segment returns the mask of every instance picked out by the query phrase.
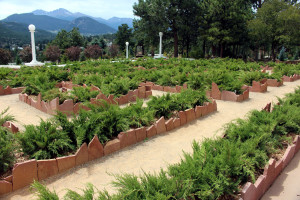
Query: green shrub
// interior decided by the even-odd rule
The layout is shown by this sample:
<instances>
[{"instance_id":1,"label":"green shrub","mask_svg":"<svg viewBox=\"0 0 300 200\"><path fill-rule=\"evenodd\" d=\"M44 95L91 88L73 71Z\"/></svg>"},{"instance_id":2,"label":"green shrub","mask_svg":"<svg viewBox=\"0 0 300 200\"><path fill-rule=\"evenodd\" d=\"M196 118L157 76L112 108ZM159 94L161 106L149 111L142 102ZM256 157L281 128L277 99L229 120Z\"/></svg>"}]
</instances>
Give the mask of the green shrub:
<instances>
[{"instance_id":1,"label":"green shrub","mask_svg":"<svg viewBox=\"0 0 300 200\"><path fill-rule=\"evenodd\" d=\"M249 181L254 182L257 178L272 155L282 151L287 142L291 142L291 138L286 137L287 133L300 134L300 87L293 94L287 95L286 99L279 99L280 105L275 105L273 112L259 111L253 111L248 115L246 119L238 119L228 124L225 128L225 134L223 138L209 139L204 140L201 144L193 142L193 152L189 154L185 153L180 163L171 165L166 170L162 170L157 174L149 174L145 173L139 176L129 174L117 175L113 185L117 188L117 193L111 195L106 191L100 192L98 199L126 199L198 199L232 199L236 198L242 185ZM167 113L172 112L172 103L177 101L173 97L182 98L178 95L171 95L167 94L161 98L153 97L152 109ZM116 113L122 115L121 111L111 111L110 109L118 109L115 107L101 107L94 110L105 111L110 110L114 117ZM72 197L81 199L83 196L71 191ZM92 185L86 189L88 194L93 194ZM193 91L187 91L186 97L194 95L187 95ZM159 108L158 103L165 104ZM136 109L141 109L139 104Z\"/></svg>"},{"instance_id":2,"label":"green shrub","mask_svg":"<svg viewBox=\"0 0 300 200\"><path fill-rule=\"evenodd\" d=\"M75 102L89 102L91 98L96 98L96 97L99 93L99 91L91 91L90 87L74 87L72 91L71 90L71 94L75 97Z\"/></svg>"},{"instance_id":3,"label":"green shrub","mask_svg":"<svg viewBox=\"0 0 300 200\"><path fill-rule=\"evenodd\" d=\"M9 109L9 107L7 108L2 111L1 110L0 117L0 127L7 121L15 121L15 117L9 114L7 114L7 113Z\"/></svg>"},{"instance_id":4,"label":"green shrub","mask_svg":"<svg viewBox=\"0 0 300 200\"><path fill-rule=\"evenodd\" d=\"M188 84L189 87L195 90L204 89L204 83L205 85L204 78L200 73L192 73L194 74L189 75L187 84Z\"/></svg>"},{"instance_id":5,"label":"green shrub","mask_svg":"<svg viewBox=\"0 0 300 200\"><path fill-rule=\"evenodd\" d=\"M57 127L53 125L50 121L43 121L42 119L41 124L37 126L31 125L25 126L26 130L24 132L17 135L21 146L24 153L30 156L30 158L41 159L47 159L54 158L65 155L67 153L73 151L74 147L71 143L71 141L66 132L57 129Z\"/></svg>"},{"instance_id":6,"label":"green shrub","mask_svg":"<svg viewBox=\"0 0 300 200\"><path fill-rule=\"evenodd\" d=\"M46 101L50 101L58 97L59 99L59 103L62 104L65 100L69 99L73 99L74 97L66 92L62 92L58 89L60 88L56 88L48 90L43 93L42 99Z\"/></svg>"},{"instance_id":7,"label":"green shrub","mask_svg":"<svg viewBox=\"0 0 300 200\"><path fill-rule=\"evenodd\" d=\"M55 191L53 192L52 192L43 185L36 181L33 181L35 182L31 185L30 189L35 189L36 191L35 195L36 194L39 200L59 200L59 198Z\"/></svg>"},{"instance_id":8,"label":"green shrub","mask_svg":"<svg viewBox=\"0 0 300 200\"><path fill-rule=\"evenodd\" d=\"M169 118L173 115L178 111L182 111L190 108L194 108L196 105L201 106L202 106L204 102L208 102L209 101L206 96L204 91L202 90L197 90L187 89L178 94L172 94L172 95L169 93L160 97L158 97L152 96L150 101L147 104L149 108L150 109L154 111L156 117L158 118L162 116Z\"/></svg>"},{"instance_id":9,"label":"green shrub","mask_svg":"<svg viewBox=\"0 0 300 200\"><path fill-rule=\"evenodd\" d=\"M9 130L1 126L7 121L15 121L15 118L11 115L5 113L7 113L9 108L7 108L0 113L0 174L7 171L12 165L15 159L14 156L13 152L15 149L15 138L13 134L8 131Z\"/></svg>"},{"instance_id":10,"label":"green shrub","mask_svg":"<svg viewBox=\"0 0 300 200\"><path fill-rule=\"evenodd\" d=\"M13 134L11 133L5 128L1 126L0 127L0 168L0 174L4 173L5 172L10 168L11 168L15 159L14 155L13 153L15 149L15 145L14 143L15 139Z\"/></svg>"},{"instance_id":11,"label":"green shrub","mask_svg":"<svg viewBox=\"0 0 300 200\"><path fill-rule=\"evenodd\" d=\"M92 184L88 183L86 186L86 188L82 190L83 194L82 195L74 191L70 190L69 189L64 197L64 199L69 200L92 200L96 199L94 197L95 193L94 186Z\"/></svg>"},{"instance_id":12,"label":"green shrub","mask_svg":"<svg viewBox=\"0 0 300 200\"><path fill-rule=\"evenodd\" d=\"M25 89L23 92L29 95L38 95L40 92L44 97L45 92L54 88L56 81L51 81L47 75L42 73L40 73L27 79L24 84L26 88Z\"/></svg>"},{"instance_id":13,"label":"green shrub","mask_svg":"<svg viewBox=\"0 0 300 200\"><path fill-rule=\"evenodd\" d=\"M143 107L143 101L138 99L137 98L137 102L128 106L123 109L124 113L124 116L128 119L129 123L129 126L133 128L136 128L144 126L149 126L154 120L154 111L150 109Z\"/></svg>"},{"instance_id":14,"label":"green shrub","mask_svg":"<svg viewBox=\"0 0 300 200\"><path fill-rule=\"evenodd\" d=\"M237 73L231 72L226 70L216 69L212 69L214 70L209 71L205 74L206 78L205 78L206 83L211 87L212 82L216 83L221 91L223 91L222 90L235 92L237 94L242 94L243 92L242 88L243 84L243 82L239 80L238 75Z\"/></svg>"},{"instance_id":15,"label":"green shrub","mask_svg":"<svg viewBox=\"0 0 300 200\"><path fill-rule=\"evenodd\" d=\"M149 108L150 109L154 110L155 114L155 117L159 118L159 117L163 116L167 118L170 118L173 112L173 111L177 110L178 106L173 100L172 95L169 93L160 97L152 96L150 101L147 104Z\"/></svg>"},{"instance_id":16,"label":"green shrub","mask_svg":"<svg viewBox=\"0 0 300 200\"><path fill-rule=\"evenodd\" d=\"M255 81L259 82L260 81L263 79L268 77L268 74L260 72L261 71L252 71L250 72L245 72L240 74L239 78L240 78L242 83L249 86L252 86L252 82Z\"/></svg>"},{"instance_id":17,"label":"green shrub","mask_svg":"<svg viewBox=\"0 0 300 200\"><path fill-rule=\"evenodd\" d=\"M102 144L103 144L119 134L120 132L125 131L129 129L129 123L128 118L126 118L123 110L116 105L110 105L105 102L102 102L103 106L96 106L90 105L92 111L86 111L82 109L77 116L74 116L71 121L68 121L67 116L62 114L61 113L55 116L56 121L56 125L60 127L62 131L66 133L72 141L75 146L80 147L83 142L89 143L96 134Z\"/></svg>"}]
</instances>

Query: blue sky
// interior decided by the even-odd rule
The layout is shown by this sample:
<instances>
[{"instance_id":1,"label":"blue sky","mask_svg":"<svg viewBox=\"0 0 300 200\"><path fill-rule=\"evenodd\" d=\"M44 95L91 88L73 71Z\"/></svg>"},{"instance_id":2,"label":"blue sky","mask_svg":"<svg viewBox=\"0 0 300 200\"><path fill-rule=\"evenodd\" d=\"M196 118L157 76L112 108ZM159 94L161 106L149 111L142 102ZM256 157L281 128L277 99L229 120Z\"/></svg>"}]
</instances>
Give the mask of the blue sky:
<instances>
[{"instance_id":1,"label":"blue sky","mask_svg":"<svg viewBox=\"0 0 300 200\"><path fill-rule=\"evenodd\" d=\"M51 11L60 8L64 8L72 12L79 12L96 17L101 17L107 19L113 17L128 17L133 18L132 5L139 0L77 0L0 0L0 20L3 19L12 14L19 13L26 13L31 12L37 9L41 9L47 11Z\"/></svg>"}]
</instances>

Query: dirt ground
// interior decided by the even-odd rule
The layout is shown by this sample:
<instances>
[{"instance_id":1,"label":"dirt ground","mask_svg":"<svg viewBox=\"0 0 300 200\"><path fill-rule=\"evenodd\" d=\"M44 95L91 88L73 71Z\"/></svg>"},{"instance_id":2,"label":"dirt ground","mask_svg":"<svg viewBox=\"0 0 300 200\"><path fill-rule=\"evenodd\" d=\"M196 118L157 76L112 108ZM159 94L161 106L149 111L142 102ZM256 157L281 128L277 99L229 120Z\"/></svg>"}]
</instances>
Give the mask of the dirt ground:
<instances>
[{"instance_id":1,"label":"dirt ground","mask_svg":"<svg viewBox=\"0 0 300 200\"><path fill-rule=\"evenodd\" d=\"M49 115L36 109L25 103L20 101L19 100L18 94L12 94L14 95L10 95L0 96L0 111L2 111L8 107L9 107L8 113L14 116L17 121L17 122L14 123L21 129L19 130L24 130L24 125L28 125L32 124L37 125L40 123L41 119L45 120L51 117L51 115Z\"/></svg>"},{"instance_id":2,"label":"dirt ground","mask_svg":"<svg viewBox=\"0 0 300 200\"><path fill-rule=\"evenodd\" d=\"M141 174L144 172L158 172L161 168L166 169L168 165L180 162L183 152L192 152L191 144L193 140L200 141L204 139L222 135L222 130L225 124L237 118L243 118L250 110L257 109L262 109L268 102L276 102L278 97L283 97L285 94L293 92L296 87L300 85L300 80L290 83L284 83L284 85L278 88L268 87L268 92L264 93L250 93L250 99L241 103L220 101L217 101L218 107L218 111L207 116L199 119L178 129L171 131L163 135L160 135L122 150L109 156L93 161L77 167L67 172L48 179L42 182L51 190L55 189L59 196L62 197L66 193L66 189L71 189L79 192L87 183L92 183L100 190L106 189L110 192L114 192L114 188L110 184L114 179L113 174L128 173ZM0 96L0 110L8 106L11 107L10 113L16 116L17 120L23 124L38 123L40 117L44 119L49 117L49 116L28 106L24 103L18 101L18 95ZM4 198L6 199L35 199L28 187L12 193ZM297 180L300 180L300 174L299 172Z\"/></svg>"},{"instance_id":3,"label":"dirt ground","mask_svg":"<svg viewBox=\"0 0 300 200\"><path fill-rule=\"evenodd\" d=\"M261 199L262 200L300 200L300 150L295 156L293 159L280 175L276 180L271 187L265 194Z\"/></svg>"}]
</instances>

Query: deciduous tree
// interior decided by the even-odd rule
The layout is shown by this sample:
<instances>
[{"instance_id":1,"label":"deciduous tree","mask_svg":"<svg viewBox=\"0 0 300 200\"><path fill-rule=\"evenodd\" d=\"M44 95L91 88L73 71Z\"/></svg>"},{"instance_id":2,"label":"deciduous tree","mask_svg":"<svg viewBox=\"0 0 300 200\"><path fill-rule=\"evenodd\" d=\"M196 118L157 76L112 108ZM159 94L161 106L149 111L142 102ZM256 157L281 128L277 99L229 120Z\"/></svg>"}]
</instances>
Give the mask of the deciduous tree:
<instances>
[{"instance_id":1,"label":"deciduous tree","mask_svg":"<svg viewBox=\"0 0 300 200\"><path fill-rule=\"evenodd\" d=\"M49 60L53 62L55 62L59 60L61 53L61 52L58 46L53 45L49 45L46 49L44 53L45 56L47 60Z\"/></svg>"},{"instance_id":2,"label":"deciduous tree","mask_svg":"<svg viewBox=\"0 0 300 200\"><path fill-rule=\"evenodd\" d=\"M97 59L101 56L102 56L102 50L99 45L89 45L91 46L87 46L87 47L84 51L86 57L88 58Z\"/></svg>"},{"instance_id":3,"label":"deciduous tree","mask_svg":"<svg viewBox=\"0 0 300 200\"><path fill-rule=\"evenodd\" d=\"M11 59L11 55L9 51L5 49L0 48L0 64L6 65Z\"/></svg>"},{"instance_id":4,"label":"deciduous tree","mask_svg":"<svg viewBox=\"0 0 300 200\"><path fill-rule=\"evenodd\" d=\"M23 48L20 52L19 54L23 62L31 62L32 60L32 51L31 47L27 46L28 47Z\"/></svg>"},{"instance_id":5,"label":"deciduous tree","mask_svg":"<svg viewBox=\"0 0 300 200\"><path fill-rule=\"evenodd\" d=\"M74 61L80 60L79 59L81 51L80 47L76 46L77 47L73 46L71 47L66 50L66 54L69 60Z\"/></svg>"}]
</instances>

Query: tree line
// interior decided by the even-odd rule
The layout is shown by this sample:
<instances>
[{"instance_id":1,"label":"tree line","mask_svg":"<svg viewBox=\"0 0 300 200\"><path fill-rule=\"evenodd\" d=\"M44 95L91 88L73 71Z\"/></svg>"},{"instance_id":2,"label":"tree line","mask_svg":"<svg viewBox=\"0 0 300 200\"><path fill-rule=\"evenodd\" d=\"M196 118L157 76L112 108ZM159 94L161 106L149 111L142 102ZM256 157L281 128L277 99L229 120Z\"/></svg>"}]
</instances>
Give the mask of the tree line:
<instances>
[{"instance_id":1,"label":"tree line","mask_svg":"<svg viewBox=\"0 0 300 200\"><path fill-rule=\"evenodd\" d=\"M259 50L266 52L271 52L273 60L277 53L283 46L292 53L296 52L300 44L300 3L296 0L203 0L140 0L132 6L134 14L137 18L134 20L131 40L137 45L144 46L147 52L153 53L158 50L159 37L157 33L164 32L164 53L172 53L175 58L180 54L187 57L191 56L194 57L217 56L222 57L248 57L252 51L256 58Z\"/></svg>"},{"instance_id":2,"label":"tree line","mask_svg":"<svg viewBox=\"0 0 300 200\"><path fill-rule=\"evenodd\" d=\"M42 61L60 62L84 60L88 58L89 59L107 58L116 57L119 53L119 49L118 45L114 44L108 46L115 38L115 34L108 34L92 36L85 36L81 35L78 28L74 28L70 31L62 30L58 32L55 38L47 44L37 44L36 50L37 52L37 60ZM16 47L11 51L7 49L0 49L0 64L7 64L10 62L14 62L18 64L30 62L32 59L32 51L30 46L24 45L20 50Z\"/></svg>"}]
</instances>

